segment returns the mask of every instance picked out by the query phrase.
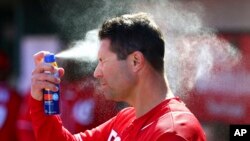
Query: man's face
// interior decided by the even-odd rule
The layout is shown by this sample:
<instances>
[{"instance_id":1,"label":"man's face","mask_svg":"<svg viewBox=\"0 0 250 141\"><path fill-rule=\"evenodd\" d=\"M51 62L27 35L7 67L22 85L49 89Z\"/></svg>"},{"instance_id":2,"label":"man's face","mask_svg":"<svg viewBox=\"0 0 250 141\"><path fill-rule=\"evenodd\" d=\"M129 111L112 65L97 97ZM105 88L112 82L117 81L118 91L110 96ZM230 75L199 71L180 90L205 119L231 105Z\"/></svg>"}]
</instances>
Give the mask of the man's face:
<instances>
[{"instance_id":1,"label":"man's face","mask_svg":"<svg viewBox=\"0 0 250 141\"><path fill-rule=\"evenodd\" d=\"M117 101L127 101L128 98L134 85L134 77L128 60L119 60L117 59L117 55L111 51L110 50L111 41L108 39L102 39L100 43L100 48L98 52L98 59L99 61L94 73L94 77L99 79L101 89L103 92L106 98L109 99Z\"/></svg>"}]
</instances>

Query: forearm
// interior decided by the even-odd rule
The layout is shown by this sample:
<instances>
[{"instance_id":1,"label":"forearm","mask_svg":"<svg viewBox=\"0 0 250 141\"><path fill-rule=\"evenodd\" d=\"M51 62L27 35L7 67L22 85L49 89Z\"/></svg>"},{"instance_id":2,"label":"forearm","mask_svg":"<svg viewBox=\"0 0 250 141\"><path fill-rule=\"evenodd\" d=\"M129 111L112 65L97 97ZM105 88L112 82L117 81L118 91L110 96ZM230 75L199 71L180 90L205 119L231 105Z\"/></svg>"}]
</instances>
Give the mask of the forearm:
<instances>
[{"instance_id":1,"label":"forearm","mask_svg":"<svg viewBox=\"0 0 250 141\"><path fill-rule=\"evenodd\" d=\"M71 141L75 140L75 138L68 130L63 127L60 116L48 116L44 114L43 109L43 103L42 101L38 101L34 99L31 97L29 102L30 112L31 119L33 128L35 135L37 141L45 141L54 140L67 141Z\"/></svg>"}]
</instances>

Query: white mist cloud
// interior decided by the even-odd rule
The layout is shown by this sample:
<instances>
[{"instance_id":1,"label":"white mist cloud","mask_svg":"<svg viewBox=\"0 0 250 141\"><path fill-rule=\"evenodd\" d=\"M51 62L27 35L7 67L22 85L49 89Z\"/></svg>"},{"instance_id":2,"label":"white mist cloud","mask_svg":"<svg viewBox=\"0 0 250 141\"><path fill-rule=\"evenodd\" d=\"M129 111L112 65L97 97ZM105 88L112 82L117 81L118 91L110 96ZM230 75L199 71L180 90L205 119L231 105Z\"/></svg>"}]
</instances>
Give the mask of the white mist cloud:
<instances>
[{"instance_id":1,"label":"white mist cloud","mask_svg":"<svg viewBox=\"0 0 250 141\"><path fill-rule=\"evenodd\" d=\"M146 2L140 1L136 4L135 3L133 11L141 11L150 13L154 18L162 30L165 36L166 46L165 59L165 63L166 73L170 83L170 87L172 88L173 92L179 95L184 94L195 86L200 79L209 79L213 75L213 71L214 67L220 67L227 70L233 67L240 59L240 55L238 51L232 46L228 43L219 39L216 35L215 30L205 26L202 20L204 13L204 9L202 4L196 1L179 1L161 0L156 2L150 1Z\"/></svg>"},{"instance_id":2,"label":"white mist cloud","mask_svg":"<svg viewBox=\"0 0 250 141\"><path fill-rule=\"evenodd\" d=\"M98 31L99 30L95 29L87 32L85 39L76 41L72 43L71 47L68 49L57 54L56 53L56 57L61 58L69 58L73 59L74 58L82 60L88 62L88 61L92 62L97 60L97 55L99 47Z\"/></svg>"}]
</instances>

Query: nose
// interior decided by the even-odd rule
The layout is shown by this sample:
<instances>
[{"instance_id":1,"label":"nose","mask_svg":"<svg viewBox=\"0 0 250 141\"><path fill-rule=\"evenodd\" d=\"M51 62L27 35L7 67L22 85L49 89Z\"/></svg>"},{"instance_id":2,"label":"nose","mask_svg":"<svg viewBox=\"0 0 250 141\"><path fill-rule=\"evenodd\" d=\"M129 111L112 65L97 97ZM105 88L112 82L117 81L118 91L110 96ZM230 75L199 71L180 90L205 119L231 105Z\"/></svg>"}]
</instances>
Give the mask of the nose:
<instances>
[{"instance_id":1,"label":"nose","mask_svg":"<svg viewBox=\"0 0 250 141\"><path fill-rule=\"evenodd\" d=\"M93 74L95 78L99 78L102 77L102 73L99 63L98 64L95 69L94 74Z\"/></svg>"}]
</instances>

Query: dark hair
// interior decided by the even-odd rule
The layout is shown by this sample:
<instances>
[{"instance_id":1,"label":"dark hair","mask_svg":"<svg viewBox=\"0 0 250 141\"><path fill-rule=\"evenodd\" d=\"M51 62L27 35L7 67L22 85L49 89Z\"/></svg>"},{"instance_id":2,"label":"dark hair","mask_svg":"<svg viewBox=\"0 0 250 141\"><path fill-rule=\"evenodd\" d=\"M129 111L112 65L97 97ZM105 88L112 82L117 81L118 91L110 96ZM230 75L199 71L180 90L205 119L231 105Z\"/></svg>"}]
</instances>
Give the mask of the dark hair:
<instances>
[{"instance_id":1,"label":"dark hair","mask_svg":"<svg viewBox=\"0 0 250 141\"><path fill-rule=\"evenodd\" d=\"M110 19L104 22L99 32L99 37L101 40L107 38L111 40L111 46L110 50L117 54L118 59L122 60L127 58L127 56L135 51L140 51L156 71L162 73L164 69L164 40L161 32L153 20L149 18L149 16L145 13L139 13L135 14L130 14L124 15Z\"/></svg>"}]
</instances>

